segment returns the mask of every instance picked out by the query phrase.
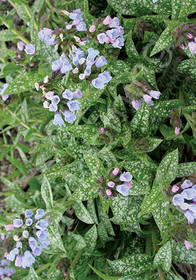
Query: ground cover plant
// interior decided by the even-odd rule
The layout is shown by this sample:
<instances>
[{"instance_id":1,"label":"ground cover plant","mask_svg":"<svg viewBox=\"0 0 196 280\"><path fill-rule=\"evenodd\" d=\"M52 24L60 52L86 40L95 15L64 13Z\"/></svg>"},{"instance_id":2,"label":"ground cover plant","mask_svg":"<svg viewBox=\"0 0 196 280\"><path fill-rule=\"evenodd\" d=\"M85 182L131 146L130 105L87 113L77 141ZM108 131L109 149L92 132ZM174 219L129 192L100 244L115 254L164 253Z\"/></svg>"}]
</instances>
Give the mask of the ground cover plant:
<instances>
[{"instance_id":1,"label":"ground cover plant","mask_svg":"<svg viewBox=\"0 0 196 280\"><path fill-rule=\"evenodd\" d=\"M164 280L196 279L196 229L195 225L196 215L196 67L196 0L122 0L72 0L68 1L62 0L6 0L0 2L0 184L1 191L0 242L0 277L5 280L12 279L36 280L41 279L91 280L95 279Z\"/></svg>"}]
</instances>

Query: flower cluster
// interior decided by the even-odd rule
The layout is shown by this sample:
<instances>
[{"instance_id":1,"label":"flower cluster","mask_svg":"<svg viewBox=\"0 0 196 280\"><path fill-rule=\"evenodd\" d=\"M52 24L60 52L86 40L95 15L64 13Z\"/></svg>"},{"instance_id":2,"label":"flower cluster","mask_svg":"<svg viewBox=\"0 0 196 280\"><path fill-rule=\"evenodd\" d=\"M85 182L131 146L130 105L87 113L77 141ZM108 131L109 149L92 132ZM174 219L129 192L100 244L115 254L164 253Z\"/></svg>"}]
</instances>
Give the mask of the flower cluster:
<instances>
[{"instance_id":1,"label":"flower cluster","mask_svg":"<svg viewBox=\"0 0 196 280\"><path fill-rule=\"evenodd\" d=\"M174 127L175 131L175 134L178 135L179 135L181 127L182 127L182 122L180 118L180 113L178 109L173 109L169 115L170 120L170 124Z\"/></svg>"},{"instance_id":2,"label":"flower cluster","mask_svg":"<svg viewBox=\"0 0 196 280\"><path fill-rule=\"evenodd\" d=\"M43 30L41 30L38 32L38 36L40 40L50 46L52 46L56 44L55 37L56 37L52 30L48 28L43 28Z\"/></svg>"},{"instance_id":3,"label":"flower cluster","mask_svg":"<svg viewBox=\"0 0 196 280\"><path fill-rule=\"evenodd\" d=\"M25 44L24 42L20 41L17 43L17 47L19 51L23 51L24 50L27 55L34 55L35 53L35 48L33 44Z\"/></svg>"},{"instance_id":4,"label":"flower cluster","mask_svg":"<svg viewBox=\"0 0 196 280\"><path fill-rule=\"evenodd\" d=\"M116 193L117 192L124 196L128 196L129 191L132 185L132 183L130 183L133 177L129 172L122 172L124 173L120 175L120 170L117 166L117 168L113 168L109 170L107 179L102 175L97 181L98 187L99 185L98 191L101 195L102 196L106 198L113 198Z\"/></svg>"},{"instance_id":5,"label":"flower cluster","mask_svg":"<svg viewBox=\"0 0 196 280\"><path fill-rule=\"evenodd\" d=\"M176 186L178 185L173 186L172 191L174 193L178 193L174 195L172 201L174 205L180 207L188 221L189 224L193 224L196 219L196 185L192 185L194 184L189 180L185 180L181 186L181 187Z\"/></svg>"},{"instance_id":6,"label":"flower cluster","mask_svg":"<svg viewBox=\"0 0 196 280\"><path fill-rule=\"evenodd\" d=\"M59 59L52 62L52 71L55 72L60 72L60 74L64 74L72 70L73 68L73 70L72 73L81 80L83 80L91 75L92 71L95 76L97 71L98 74L97 78L93 79L91 83L96 88L100 89L104 88L105 84L109 82L112 78L109 73L105 70L102 74L98 72L100 67L107 65L107 61L105 57L103 56L97 56L99 55L99 51L94 49L90 47L87 52L89 54L85 55L84 51L79 48L72 46L72 49L69 54L70 62L67 57L63 53ZM77 67L74 68L74 70L72 64Z\"/></svg>"},{"instance_id":7,"label":"flower cluster","mask_svg":"<svg viewBox=\"0 0 196 280\"><path fill-rule=\"evenodd\" d=\"M44 209L38 209L35 215L33 220L34 213L29 209L25 210L25 215L21 215L22 218L17 218L13 220L13 224L6 225L5 228L8 231L12 230L14 234L13 239L16 243L16 247L9 252L6 257L8 261L15 261L15 266L24 268L31 267L35 260L34 256L40 256L42 250L50 245L50 242L48 238L48 233L47 228L49 224L49 218L42 219L45 215ZM35 235L37 240L32 236Z\"/></svg>"},{"instance_id":8,"label":"flower cluster","mask_svg":"<svg viewBox=\"0 0 196 280\"><path fill-rule=\"evenodd\" d=\"M69 123L73 123L75 121L76 117L74 113L73 112L78 110L79 108L79 101L74 99L75 98L81 98L82 94L81 90L78 89L73 92L72 91L68 89L64 90L61 94L62 98L60 98L58 94L55 94L55 92L50 90L48 92L46 89L46 84L41 86L37 83L36 82L35 86L37 90L42 89L43 93L43 94L46 99L43 103L44 108L46 108L50 110L48 111L55 112L53 123L55 125L60 125L60 126L64 124L64 121L61 115L61 112L64 117L65 121ZM44 82L48 82L50 77L46 76L44 80Z\"/></svg>"},{"instance_id":9,"label":"flower cluster","mask_svg":"<svg viewBox=\"0 0 196 280\"><path fill-rule=\"evenodd\" d=\"M105 30L97 35L97 39L100 44L109 43L111 43L114 48L122 48L123 45L124 47L124 40L123 36L124 32L124 28L119 24L119 19L116 17L113 18L113 19L109 16L108 16L103 20L103 24L106 30ZM110 29L107 28L109 27ZM92 30L92 27L91 28Z\"/></svg>"},{"instance_id":10,"label":"flower cluster","mask_svg":"<svg viewBox=\"0 0 196 280\"><path fill-rule=\"evenodd\" d=\"M5 90L6 90L9 85L10 84L6 83L3 85L3 87L0 92L0 94L2 98L3 101L6 101L10 96L10 94L6 94L4 95Z\"/></svg>"},{"instance_id":11,"label":"flower cluster","mask_svg":"<svg viewBox=\"0 0 196 280\"><path fill-rule=\"evenodd\" d=\"M139 19L140 20L137 20L134 28L134 32L135 32L138 38L142 38L144 37L144 33L145 31L152 32L153 28L152 26L147 20L143 20Z\"/></svg>"},{"instance_id":12,"label":"flower cluster","mask_svg":"<svg viewBox=\"0 0 196 280\"><path fill-rule=\"evenodd\" d=\"M196 54L196 25L194 24L189 25L189 24L182 23L174 29L172 33L173 36L175 41L175 44L181 46L182 49L184 49L188 46L191 52L195 54Z\"/></svg>"},{"instance_id":13,"label":"flower cluster","mask_svg":"<svg viewBox=\"0 0 196 280\"><path fill-rule=\"evenodd\" d=\"M132 84L126 85L125 89L126 97L131 99L132 105L136 110L138 110L142 104L144 102L148 103L150 106L154 105L154 101L153 103L152 98L157 99L159 99L161 93L159 91L151 90L151 88L149 84L144 80L137 80L130 83Z\"/></svg>"},{"instance_id":14,"label":"flower cluster","mask_svg":"<svg viewBox=\"0 0 196 280\"><path fill-rule=\"evenodd\" d=\"M75 27L77 31L85 31L87 30L86 25L83 20L82 13L81 14L81 9L78 9L74 10L72 12L68 13L69 18L73 20L66 25L66 29L68 29L72 28L73 25Z\"/></svg>"},{"instance_id":15,"label":"flower cluster","mask_svg":"<svg viewBox=\"0 0 196 280\"><path fill-rule=\"evenodd\" d=\"M109 128L100 127L97 132L97 140L98 140L100 144L107 144L112 143L115 136L115 133Z\"/></svg>"},{"instance_id":16,"label":"flower cluster","mask_svg":"<svg viewBox=\"0 0 196 280\"><path fill-rule=\"evenodd\" d=\"M0 279L4 279L6 276L9 277L16 272L14 268L7 266L5 265L7 265L7 261L6 259L2 259L1 261L0 268Z\"/></svg>"}]
</instances>

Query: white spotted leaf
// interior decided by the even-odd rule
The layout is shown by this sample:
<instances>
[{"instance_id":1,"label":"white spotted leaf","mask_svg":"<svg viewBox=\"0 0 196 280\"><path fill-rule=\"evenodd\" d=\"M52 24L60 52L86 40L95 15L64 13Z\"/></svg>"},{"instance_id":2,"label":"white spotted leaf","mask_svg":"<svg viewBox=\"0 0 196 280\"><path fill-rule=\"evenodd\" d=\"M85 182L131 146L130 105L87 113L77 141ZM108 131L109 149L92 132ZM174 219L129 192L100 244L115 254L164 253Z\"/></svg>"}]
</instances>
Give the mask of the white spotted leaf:
<instances>
[{"instance_id":1,"label":"white spotted leaf","mask_svg":"<svg viewBox=\"0 0 196 280\"><path fill-rule=\"evenodd\" d=\"M172 43L174 39L168 26L162 33L159 38L154 47L151 53L151 57L152 56L166 48L168 48Z\"/></svg>"},{"instance_id":2,"label":"white spotted leaf","mask_svg":"<svg viewBox=\"0 0 196 280\"><path fill-rule=\"evenodd\" d=\"M172 257L171 245L170 241L168 241L159 249L155 256L154 261L154 266L157 267L161 266L162 267L164 271L169 271L171 267Z\"/></svg>"}]
</instances>

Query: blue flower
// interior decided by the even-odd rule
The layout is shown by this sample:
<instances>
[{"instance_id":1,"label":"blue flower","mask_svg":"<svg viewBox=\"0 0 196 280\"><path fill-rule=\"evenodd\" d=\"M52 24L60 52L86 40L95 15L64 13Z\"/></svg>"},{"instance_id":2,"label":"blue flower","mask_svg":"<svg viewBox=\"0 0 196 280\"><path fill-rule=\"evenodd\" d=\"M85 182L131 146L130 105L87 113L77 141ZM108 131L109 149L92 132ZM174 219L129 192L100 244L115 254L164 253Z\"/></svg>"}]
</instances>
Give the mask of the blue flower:
<instances>
[{"instance_id":1,"label":"blue flower","mask_svg":"<svg viewBox=\"0 0 196 280\"><path fill-rule=\"evenodd\" d=\"M69 61L65 55L66 54L62 54L60 58L61 59L56 60L53 62L52 63L52 71L54 71L54 72L58 70L60 70L61 74L64 74L69 71L72 70L73 67L72 66Z\"/></svg>"},{"instance_id":2,"label":"blue flower","mask_svg":"<svg viewBox=\"0 0 196 280\"><path fill-rule=\"evenodd\" d=\"M22 257L22 268L31 267L34 262L35 262L35 259L30 252L31 251L26 250L23 256Z\"/></svg>"},{"instance_id":3,"label":"blue flower","mask_svg":"<svg viewBox=\"0 0 196 280\"><path fill-rule=\"evenodd\" d=\"M17 249L18 248L22 248L22 242L18 241L16 244Z\"/></svg>"},{"instance_id":4,"label":"blue flower","mask_svg":"<svg viewBox=\"0 0 196 280\"><path fill-rule=\"evenodd\" d=\"M43 219L39 221L35 224L35 228L42 230L45 230L49 224L49 222Z\"/></svg>"},{"instance_id":5,"label":"blue flower","mask_svg":"<svg viewBox=\"0 0 196 280\"><path fill-rule=\"evenodd\" d=\"M97 35L97 38L100 44L104 44L107 39L107 35L105 33L101 33Z\"/></svg>"},{"instance_id":6,"label":"blue flower","mask_svg":"<svg viewBox=\"0 0 196 280\"><path fill-rule=\"evenodd\" d=\"M80 22L80 23L76 25L76 30L79 31L86 31L87 30L86 25L84 22Z\"/></svg>"},{"instance_id":7,"label":"blue flower","mask_svg":"<svg viewBox=\"0 0 196 280\"><path fill-rule=\"evenodd\" d=\"M108 72L106 71L102 72L104 73L100 73L96 79L92 80L92 84L95 88L99 89L103 89L105 85L105 83L108 83L112 78Z\"/></svg>"},{"instance_id":8,"label":"blue flower","mask_svg":"<svg viewBox=\"0 0 196 280\"><path fill-rule=\"evenodd\" d=\"M183 204L184 202L184 198L180 195L182 194L176 194L175 196L174 194L173 200L172 200L174 205L177 206L179 206Z\"/></svg>"},{"instance_id":9,"label":"blue flower","mask_svg":"<svg viewBox=\"0 0 196 280\"><path fill-rule=\"evenodd\" d=\"M62 93L62 97L68 99L68 100L72 100L73 98L73 93L68 89L67 89Z\"/></svg>"},{"instance_id":10,"label":"blue flower","mask_svg":"<svg viewBox=\"0 0 196 280\"><path fill-rule=\"evenodd\" d=\"M23 221L20 219L14 219L13 224L15 228L18 228L22 226L23 225Z\"/></svg>"},{"instance_id":11,"label":"blue flower","mask_svg":"<svg viewBox=\"0 0 196 280\"><path fill-rule=\"evenodd\" d=\"M193 212L189 210L186 210L184 214L187 219L189 224L193 224L196 217L195 216Z\"/></svg>"},{"instance_id":12,"label":"blue flower","mask_svg":"<svg viewBox=\"0 0 196 280\"><path fill-rule=\"evenodd\" d=\"M39 246L35 247L32 251L33 255L38 256L40 256L42 252L43 248L42 246Z\"/></svg>"},{"instance_id":13,"label":"blue flower","mask_svg":"<svg viewBox=\"0 0 196 280\"><path fill-rule=\"evenodd\" d=\"M48 231L46 230L38 230L36 233L37 238L40 239L44 240L47 239L48 233Z\"/></svg>"},{"instance_id":14,"label":"blue flower","mask_svg":"<svg viewBox=\"0 0 196 280\"><path fill-rule=\"evenodd\" d=\"M120 47L124 46L124 38L122 37L120 37L116 39L114 43L112 43L112 46L115 48L122 48Z\"/></svg>"},{"instance_id":15,"label":"blue flower","mask_svg":"<svg viewBox=\"0 0 196 280\"><path fill-rule=\"evenodd\" d=\"M95 66L98 68L103 67L101 66L107 65L107 61L105 57L103 56L101 56L97 58L95 62Z\"/></svg>"},{"instance_id":16,"label":"blue flower","mask_svg":"<svg viewBox=\"0 0 196 280\"><path fill-rule=\"evenodd\" d=\"M34 215L33 214L32 210L28 209L25 211L25 218L30 218Z\"/></svg>"},{"instance_id":17,"label":"blue flower","mask_svg":"<svg viewBox=\"0 0 196 280\"><path fill-rule=\"evenodd\" d=\"M29 218L30 219L26 219L25 224L25 225L29 227L30 226L32 225L33 221L33 220Z\"/></svg>"},{"instance_id":18,"label":"blue flower","mask_svg":"<svg viewBox=\"0 0 196 280\"><path fill-rule=\"evenodd\" d=\"M74 91L73 94L73 98L82 98L82 94L81 90L78 89Z\"/></svg>"},{"instance_id":19,"label":"blue flower","mask_svg":"<svg viewBox=\"0 0 196 280\"><path fill-rule=\"evenodd\" d=\"M1 266L3 266L3 267L7 264L7 260L6 259L2 259L1 262Z\"/></svg>"},{"instance_id":20,"label":"blue flower","mask_svg":"<svg viewBox=\"0 0 196 280\"><path fill-rule=\"evenodd\" d=\"M67 104L68 107L70 111L74 111L79 110L79 102L76 100L70 100L72 101L68 101Z\"/></svg>"},{"instance_id":21,"label":"blue flower","mask_svg":"<svg viewBox=\"0 0 196 280\"><path fill-rule=\"evenodd\" d=\"M53 95L52 98L51 102L52 100L52 104L57 105L60 101L60 99L58 95Z\"/></svg>"},{"instance_id":22,"label":"blue flower","mask_svg":"<svg viewBox=\"0 0 196 280\"><path fill-rule=\"evenodd\" d=\"M55 35L53 35L53 31L51 29L47 28L43 28L43 30L41 30L38 32L38 36L40 40L44 42L48 45L52 45L56 44L55 37Z\"/></svg>"},{"instance_id":23,"label":"blue flower","mask_svg":"<svg viewBox=\"0 0 196 280\"><path fill-rule=\"evenodd\" d=\"M195 196L196 198L196 190L191 188L192 189L187 189L183 190L183 192L181 194L183 198L187 200L192 200Z\"/></svg>"},{"instance_id":24,"label":"blue flower","mask_svg":"<svg viewBox=\"0 0 196 280\"><path fill-rule=\"evenodd\" d=\"M41 218L45 216L45 213L43 209L37 209L34 219L35 217L35 220L39 220Z\"/></svg>"},{"instance_id":25,"label":"blue flower","mask_svg":"<svg viewBox=\"0 0 196 280\"><path fill-rule=\"evenodd\" d=\"M7 256L7 260L13 261L14 260L16 255L14 250L11 250L9 254Z\"/></svg>"},{"instance_id":26,"label":"blue flower","mask_svg":"<svg viewBox=\"0 0 196 280\"><path fill-rule=\"evenodd\" d=\"M34 45L30 44L28 44L24 47L26 48L24 49L27 55L34 55L35 53L35 49Z\"/></svg>"},{"instance_id":27,"label":"blue flower","mask_svg":"<svg viewBox=\"0 0 196 280\"><path fill-rule=\"evenodd\" d=\"M76 120L76 116L71 112L69 110L65 110L63 113L64 117L65 117L65 121L69 122L67 123L72 123Z\"/></svg>"},{"instance_id":28,"label":"blue flower","mask_svg":"<svg viewBox=\"0 0 196 280\"><path fill-rule=\"evenodd\" d=\"M30 246L31 250L33 250L38 246L37 242L34 237L30 237L28 240L29 248Z\"/></svg>"},{"instance_id":29,"label":"blue flower","mask_svg":"<svg viewBox=\"0 0 196 280\"><path fill-rule=\"evenodd\" d=\"M119 180L120 178L120 181L125 182L130 182L131 181L133 177L130 173L131 172L125 172L120 176Z\"/></svg>"},{"instance_id":30,"label":"blue flower","mask_svg":"<svg viewBox=\"0 0 196 280\"><path fill-rule=\"evenodd\" d=\"M130 188L130 187L124 184L120 185L117 185L116 188L117 192L118 192L124 196L128 196L128 195Z\"/></svg>"},{"instance_id":31,"label":"blue flower","mask_svg":"<svg viewBox=\"0 0 196 280\"><path fill-rule=\"evenodd\" d=\"M60 125L60 126L64 124L64 122L62 118L60 113L56 112L54 116L53 124L56 125Z\"/></svg>"},{"instance_id":32,"label":"blue flower","mask_svg":"<svg viewBox=\"0 0 196 280\"><path fill-rule=\"evenodd\" d=\"M39 242L43 247L44 248L48 247L50 244L50 240L48 239L38 239Z\"/></svg>"},{"instance_id":33,"label":"blue flower","mask_svg":"<svg viewBox=\"0 0 196 280\"><path fill-rule=\"evenodd\" d=\"M21 255L17 255L16 257L15 264L16 267L22 267L22 256Z\"/></svg>"},{"instance_id":34,"label":"blue flower","mask_svg":"<svg viewBox=\"0 0 196 280\"><path fill-rule=\"evenodd\" d=\"M110 29L111 28L114 28L119 26L119 19L116 17L114 17L109 24Z\"/></svg>"},{"instance_id":35,"label":"blue flower","mask_svg":"<svg viewBox=\"0 0 196 280\"><path fill-rule=\"evenodd\" d=\"M3 85L3 87L0 92L1 97L2 95L2 100L5 101L9 98L10 94L7 94L3 95L5 91L9 85L10 84L6 83Z\"/></svg>"}]
</instances>

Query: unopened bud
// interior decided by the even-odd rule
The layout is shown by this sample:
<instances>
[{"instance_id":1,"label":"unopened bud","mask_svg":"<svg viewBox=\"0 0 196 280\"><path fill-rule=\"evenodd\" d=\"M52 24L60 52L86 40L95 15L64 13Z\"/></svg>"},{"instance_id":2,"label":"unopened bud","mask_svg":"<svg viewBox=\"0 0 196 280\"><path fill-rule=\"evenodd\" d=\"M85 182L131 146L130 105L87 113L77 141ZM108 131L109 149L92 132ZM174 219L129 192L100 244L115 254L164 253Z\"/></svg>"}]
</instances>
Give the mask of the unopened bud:
<instances>
[{"instance_id":1,"label":"unopened bud","mask_svg":"<svg viewBox=\"0 0 196 280\"><path fill-rule=\"evenodd\" d=\"M49 78L48 74L45 78L44 76L43 82L45 83L48 83L49 79Z\"/></svg>"},{"instance_id":2,"label":"unopened bud","mask_svg":"<svg viewBox=\"0 0 196 280\"><path fill-rule=\"evenodd\" d=\"M36 82L34 85L37 91L38 91L40 87L39 88L39 83Z\"/></svg>"},{"instance_id":3,"label":"unopened bud","mask_svg":"<svg viewBox=\"0 0 196 280\"><path fill-rule=\"evenodd\" d=\"M62 42L63 42L63 34L62 32L59 36Z\"/></svg>"},{"instance_id":4,"label":"unopened bud","mask_svg":"<svg viewBox=\"0 0 196 280\"><path fill-rule=\"evenodd\" d=\"M29 236L29 232L26 230L24 230L22 234L24 238L28 238Z\"/></svg>"}]
</instances>

